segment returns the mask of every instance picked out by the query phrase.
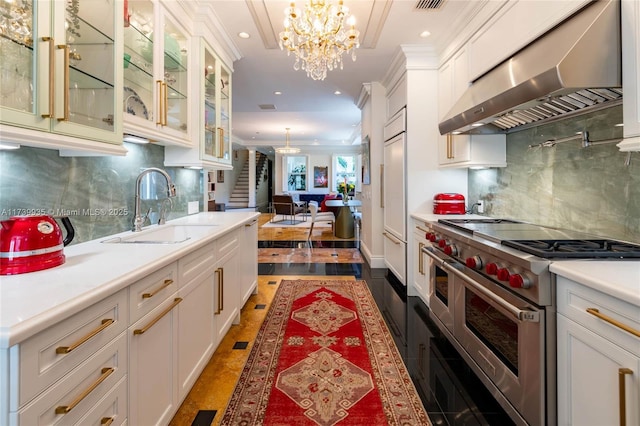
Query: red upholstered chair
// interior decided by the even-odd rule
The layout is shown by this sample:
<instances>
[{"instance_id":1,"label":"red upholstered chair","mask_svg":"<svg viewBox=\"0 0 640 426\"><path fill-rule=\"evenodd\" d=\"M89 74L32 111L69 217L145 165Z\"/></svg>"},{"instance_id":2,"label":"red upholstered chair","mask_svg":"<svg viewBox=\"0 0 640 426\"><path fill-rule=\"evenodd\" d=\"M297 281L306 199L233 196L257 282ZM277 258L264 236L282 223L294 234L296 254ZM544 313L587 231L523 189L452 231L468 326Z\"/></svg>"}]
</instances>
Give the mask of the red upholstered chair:
<instances>
[{"instance_id":1,"label":"red upholstered chair","mask_svg":"<svg viewBox=\"0 0 640 426\"><path fill-rule=\"evenodd\" d=\"M326 206L326 201L329 200L338 199L342 199L342 198L341 194L327 194L322 201L320 205L320 211L323 212L332 212L336 217L338 213L338 207L330 207Z\"/></svg>"}]
</instances>

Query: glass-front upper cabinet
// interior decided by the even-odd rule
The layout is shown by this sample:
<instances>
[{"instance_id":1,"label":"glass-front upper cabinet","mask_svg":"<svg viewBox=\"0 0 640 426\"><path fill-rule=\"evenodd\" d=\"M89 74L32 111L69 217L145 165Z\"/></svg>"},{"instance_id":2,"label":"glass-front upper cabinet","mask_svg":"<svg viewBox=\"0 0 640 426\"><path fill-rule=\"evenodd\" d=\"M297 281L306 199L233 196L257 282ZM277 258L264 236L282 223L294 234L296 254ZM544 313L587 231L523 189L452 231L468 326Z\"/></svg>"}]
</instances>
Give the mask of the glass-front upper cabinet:
<instances>
[{"instance_id":1,"label":"glass-front upper cabinet","mask_svg":"<svg viewBox=\"0 0 640 426\"><path fill-rule=\"evenodd\" d=\"M3 127L5 138L25 139L29 137L24 129L32 129L116 144L122 144L121 111L116 106L123 97L115 90L122 78L121 66L122 49L116 41L122 37L122 3L98 0L36 1L18 0L1 0L0 5L0 109L0 121L4 124L16 125L21 128ZM46 137L30 135L34 139Z\"/></svg>"},{"instance_id":2,"label":"glass-front upper cabinet","mask_svg":"<svg viewBox=\"0 0 640 426\"><path fill-rule=\"evenodd\" d=\"M124 100L123 104L125 133L146 137L157 141L162 144L191 146L190 131L189 96L189 62L190 38L187 32L160 2L149 0L129 0L126 5L124 31Z\"/></svg>"},{"instance_id":3,"label":"glass-front upper cabinet","mask_svg":"<svg viewBox=\"0 0 640 426\"><path fill-rule=\"evenodd\" d=\"M191 78L199 84L198 88L200 106L198 114L200 122L196 124L199 129L197 137L198 145L189 150L179 147L167 146L165 150L165 166L182 166L201 167L209 169L231 169L231 74L207 42L201 36L194 38L193 51L198 53L197 65L191 70Z\"/></svg>"}]
</instances>

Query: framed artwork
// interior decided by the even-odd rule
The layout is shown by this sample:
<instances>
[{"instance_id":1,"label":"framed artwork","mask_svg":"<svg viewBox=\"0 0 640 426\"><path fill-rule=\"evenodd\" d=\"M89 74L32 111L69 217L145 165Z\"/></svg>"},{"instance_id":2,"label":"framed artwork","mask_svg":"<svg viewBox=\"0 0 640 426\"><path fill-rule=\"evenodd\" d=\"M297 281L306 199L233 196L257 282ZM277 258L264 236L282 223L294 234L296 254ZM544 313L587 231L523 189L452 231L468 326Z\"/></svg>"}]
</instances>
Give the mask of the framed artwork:
<instances>
[{"instance_id":1,"label":"framed artwork","mask_svg":"<svg viewBox=\"0 0 640 426\"><path fill-rule=\"evenodd\" d=\"M368 134L363 140L361 145L362 153L361 152L362 158L362 183L368 185L370 184L370 142Z\"/></svg>"},{"instance_id":2,"label":"framed artwork","mask_svg":"<svg viewBox=\"0 0 640 426\"><path fill-rule=\"evenodd\" d=\"M224 183L224 171L222 170L218 170L217 173L217 182L220 183Z\"/></svg>"},{"instance_id":3,"label":"framed artwork","mask_svg":"<svg viewBox=\"0 0 640 426\"><path fill-rule=\"evenodd\" d=\"M324 167L314 166L314 188L328 188L328 167Z\"/></svg>"}]
</instances>

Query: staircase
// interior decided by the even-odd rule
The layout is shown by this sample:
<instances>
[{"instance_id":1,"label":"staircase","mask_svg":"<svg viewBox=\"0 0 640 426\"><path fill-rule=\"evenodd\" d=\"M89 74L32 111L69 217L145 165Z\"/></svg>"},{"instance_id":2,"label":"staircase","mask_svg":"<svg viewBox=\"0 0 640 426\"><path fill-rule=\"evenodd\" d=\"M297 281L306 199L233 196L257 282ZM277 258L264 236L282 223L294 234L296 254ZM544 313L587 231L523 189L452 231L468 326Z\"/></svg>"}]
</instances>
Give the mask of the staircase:
<instances>
[{"instance_id":1,"label":"staircase","mask_svg":"<svg viewBox=\"0 0 640 426\"><path fill-rule=\"evenodd\" d=\"M239 175L226 207L230 209L247 208L249 207L249 162L246 161ZM267 167L267 156L258 152L256 154L256 191L263 182Z\"/></svg>"}]
</instances>

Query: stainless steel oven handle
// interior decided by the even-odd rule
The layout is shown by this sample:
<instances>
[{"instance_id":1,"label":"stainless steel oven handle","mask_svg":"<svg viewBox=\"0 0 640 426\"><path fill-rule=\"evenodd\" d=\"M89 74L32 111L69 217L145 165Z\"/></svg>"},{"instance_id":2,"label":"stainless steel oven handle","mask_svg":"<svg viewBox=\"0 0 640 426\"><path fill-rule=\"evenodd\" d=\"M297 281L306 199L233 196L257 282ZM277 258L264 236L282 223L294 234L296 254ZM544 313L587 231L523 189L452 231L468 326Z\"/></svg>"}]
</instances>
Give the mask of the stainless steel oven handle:
<instances>
[{"instance_id":1,"label":"stainless steel oven handle","mask_svg":"<svg viewBox=\"0 0 640 426\"><path fill-rule=\"evenodd\" d=\"M438 262L439 266L443 265L447 263L446 261L440 258L434 253L433 252L431 248L427 246L426 246L422 248L422 252L430 257L437 262Z\"/></svg>"},{"instance_id":2,"label":"stainless steel oven handle","mask_svg":"<svg viewBox=\"0 0 640 426\"><path fill-rule=\"evenodd\" d=\"M493 301L512 314L517 320L525 322L540 322L540 317L539 312L535 311L525 310L520 309L486 288L447 262L442 262L442 268L456 275L462 279L476 290Z\"/></svg>"}]
</instances>

